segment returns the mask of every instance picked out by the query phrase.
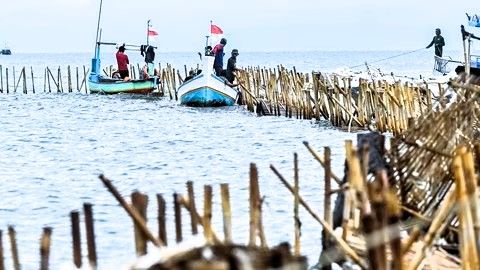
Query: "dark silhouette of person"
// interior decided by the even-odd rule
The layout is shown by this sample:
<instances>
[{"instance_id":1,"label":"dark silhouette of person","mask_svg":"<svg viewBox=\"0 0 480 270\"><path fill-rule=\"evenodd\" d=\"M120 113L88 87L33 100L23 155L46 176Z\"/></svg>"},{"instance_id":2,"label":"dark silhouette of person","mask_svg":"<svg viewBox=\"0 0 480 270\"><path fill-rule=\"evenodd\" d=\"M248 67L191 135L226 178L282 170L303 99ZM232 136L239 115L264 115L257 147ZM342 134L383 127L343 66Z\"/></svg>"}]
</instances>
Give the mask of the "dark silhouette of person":
<instances>
[{"instance_id":1,"label":"dark silhouette of person","mask_svg":"<svg viewBox=\"0 0 480 270\"><path fill-rule=\"evenodd\" d=\"M445 46L445 42L443 37L441 35L441 31L438 27L435 31L436 35L433 38L430 44L426 47L427 49L434 45L435 51L435 55L439 57L442 57L443 53L443 47Z\"/></svg>"},{"instance_id":2,"label":"dark silhouette of person","mask_svg":"<svg viewBox=\"0 0 480 270\"><path fill-rule=\"evenodd\" d=\"M236 66L237 58L237 57L239 54L238 50L237 49L233 49L231 55L231 56L228 60L227 64L226 75L227 80L232 84L235 78L235 74L234 72L238 70Z\"/></svg>"}]
</instances>

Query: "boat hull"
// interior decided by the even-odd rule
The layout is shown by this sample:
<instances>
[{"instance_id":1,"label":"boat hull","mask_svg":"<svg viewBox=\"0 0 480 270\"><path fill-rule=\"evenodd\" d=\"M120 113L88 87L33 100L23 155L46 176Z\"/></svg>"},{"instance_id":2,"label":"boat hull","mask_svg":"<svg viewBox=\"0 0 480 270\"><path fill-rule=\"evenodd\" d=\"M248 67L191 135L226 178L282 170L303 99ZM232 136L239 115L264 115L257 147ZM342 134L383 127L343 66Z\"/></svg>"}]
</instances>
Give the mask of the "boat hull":
<instances>
[{"instance_id":1,"label":"boat hull","mask_svg":"<svg viewBox=\"0 0 480 270\"><path fill-rule=\"evenodd\" d=\"M118 94L122 93L137 94L148 94L152 92L156 89L157 85L157 78L153 78L145 80L134 80L126 81L118 80L101 80L89 79L89 89L91 94Z\"/></svg>"},{"instance_id":2,"label":"boat hull","mask_svg":"<svg viewBox=\"0 0 480 270\"><path fill-rule=\"evenodd\" d=\"M178 89L178 95L180 100L180 104L195 107L208 107L231 106L235 104L238 95L236 90L226 84L224 80L212 74L201 74L191 80L184 83Z\"/></svg>"}]
</instances>

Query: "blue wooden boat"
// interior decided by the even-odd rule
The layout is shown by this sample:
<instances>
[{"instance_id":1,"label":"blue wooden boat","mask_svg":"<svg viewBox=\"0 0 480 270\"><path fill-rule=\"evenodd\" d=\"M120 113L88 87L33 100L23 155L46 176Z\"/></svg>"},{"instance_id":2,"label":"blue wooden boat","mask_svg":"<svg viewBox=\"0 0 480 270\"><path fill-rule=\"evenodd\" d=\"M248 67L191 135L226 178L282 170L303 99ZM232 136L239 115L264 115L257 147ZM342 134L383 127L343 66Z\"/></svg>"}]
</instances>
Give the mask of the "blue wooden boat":
<instances>
[{"instance_id":1,"label":"blue wooden boat","mask_svg":"<svg viewBox=\"0 0 480 270\"><path fill-rule=\"evenodd\" d=\"M235 105L240 91L232 87L225 78L216 76L214 73L213 66L214 56L206 55L203 59L202 70L200 74L198 74L191 79L185 82L179 86L177 94L178 94L180 100L180 104L188 106L199 107L207 107L230 106Z\"/></svg>"}]
</instances>

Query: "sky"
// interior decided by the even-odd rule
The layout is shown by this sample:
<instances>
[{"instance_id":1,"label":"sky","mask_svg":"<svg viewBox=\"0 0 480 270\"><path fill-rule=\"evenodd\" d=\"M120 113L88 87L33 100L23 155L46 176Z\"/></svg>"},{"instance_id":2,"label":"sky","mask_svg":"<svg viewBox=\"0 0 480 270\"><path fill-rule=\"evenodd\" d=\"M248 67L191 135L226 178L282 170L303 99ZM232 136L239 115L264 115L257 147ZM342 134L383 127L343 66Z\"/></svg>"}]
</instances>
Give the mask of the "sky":
<instances>
[{"instance_id":1,"label":"sky","mask_svg":"<svg viewBox=\"0 0 480 270\"><path fill-rule=\"evenodd\" d=\"M199 51L204 45L211 21L223 29L229 45L242 51L261 52L294 51L317 51L414 50L425 47L433 39L435 28L441 28L446 44L445 50L462 50L460 24L468 25L465 13L480 13L480 0L460 0L456 1L438 0L329 0L243 0L239 1L225 0L103 0L101 21L102 41L135 44L145 43L147 20L151 20L153 27L159 34L154 43L161 52L186 52ZM94 45L100 0L0 0L0 48L7 44L14 52L60 52L92 52ZM480 35L480 28L467 27L467 30Z\"/></svg>"}]
</instances>

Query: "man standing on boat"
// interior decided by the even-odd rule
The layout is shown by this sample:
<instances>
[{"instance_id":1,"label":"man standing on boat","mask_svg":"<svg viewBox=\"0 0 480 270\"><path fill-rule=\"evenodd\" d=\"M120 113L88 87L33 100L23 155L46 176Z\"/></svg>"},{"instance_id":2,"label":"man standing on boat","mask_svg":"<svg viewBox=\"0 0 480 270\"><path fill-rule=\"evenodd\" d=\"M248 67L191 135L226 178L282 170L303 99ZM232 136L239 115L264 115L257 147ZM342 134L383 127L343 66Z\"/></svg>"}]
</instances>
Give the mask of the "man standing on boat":
<instances>
[{"instance_id":1,"label":"man standing on boat","mask_svg":"<svg viewBox=\"0 0 480 270\"><path fill-rule=\"evenodd\" d=\"M225 76L225 73L223 69L224 48L228 41L224 38L222 38L219 44L218 44L214 47L212 51L215 57L213 67L217 76Z\"/></svg>"},{"instance_id":2,"label":"man standing on boat","mask_svg":"<svg viewBox=\"0 0 480 270\"><path fill-rule=\"evenodd\" d=\"M116 52L116 57L118 66L118 70L121 77L124 80L129 77L129 72L128 68L129 62L128 56L125 53L125 48L123 44L122 46L120 46L117 53Z\"/></svg>"},{"instance_id":3,"label":"man standing on boat","mask_svg":"<svg viewBox=\"0 0 480 270\"><path fill-rule=\"evenodd\" d=\"M427 49L429 48L433 45L435 45L435 55L439 57L442 57L443 51L443 46L445 46L445 42L443 37L441 35L441 31L438 27L435 31L436 35L433 38L430 44L426 47Z\"/></svg>"},{"instance_id":4,"label":"man standing on boat","mask_svg":"<svg viewBox=\"0 0 480 270\"><path fill-rule=\"evenodd\" d=\"M228 60L227 64L226 75L227 80L231 83L235 80L235 73L238 69L236 67L236 63L237 59L236 59L239 54L238 50L237 49L233 49L231 55L231 56Z\"/></svg>"}]
</instances>

